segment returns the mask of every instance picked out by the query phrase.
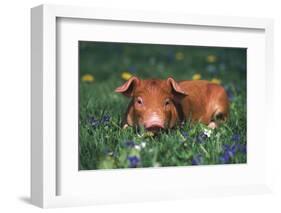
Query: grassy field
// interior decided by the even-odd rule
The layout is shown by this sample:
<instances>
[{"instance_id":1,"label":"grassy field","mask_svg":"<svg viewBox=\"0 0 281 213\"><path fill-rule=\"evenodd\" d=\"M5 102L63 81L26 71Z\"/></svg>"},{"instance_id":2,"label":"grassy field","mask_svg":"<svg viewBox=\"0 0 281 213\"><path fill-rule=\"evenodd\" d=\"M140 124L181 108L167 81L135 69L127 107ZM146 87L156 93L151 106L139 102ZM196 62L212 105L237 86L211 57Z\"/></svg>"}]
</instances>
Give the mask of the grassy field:
<instances>
[{"instance_id":1,"label":"grassy field","mask_svg":"<svg viewBox=\"0 0 281 213\"><path fill-rule=\"evenodd\" d=\"M246 50L234 48L212 48L180 46L106 43L80 42L79 47L80 98L79 113L79 170L149 167L172 166L203 165L238 163L246 163L247 156L246 143ZM227 122L214 131L201 124L192 125L188 122L181 128L175 128L157 135L153 135L141 129L137 130L132 128L122 129L121 124L121 119L130 100L114 92L115 88L123 84L130 75L135 75L141 78L157 78L164 79L172 75L176 80L191 79L202 79L209 80L224 86L231 102L230 116Z\"/></svg>"}]
</instances>

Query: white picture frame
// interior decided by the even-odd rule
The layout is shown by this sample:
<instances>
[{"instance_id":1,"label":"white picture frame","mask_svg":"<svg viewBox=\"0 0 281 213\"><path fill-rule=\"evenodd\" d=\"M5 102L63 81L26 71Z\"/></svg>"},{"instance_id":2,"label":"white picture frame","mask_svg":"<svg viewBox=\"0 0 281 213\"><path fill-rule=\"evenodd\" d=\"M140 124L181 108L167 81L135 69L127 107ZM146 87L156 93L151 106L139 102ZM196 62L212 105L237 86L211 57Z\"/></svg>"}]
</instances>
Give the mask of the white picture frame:
<instances>
[{"instance_id":1,"label":"white picture frame","mask_svg":"<svg viewBox=\"0 0 281 213\"><path fill-rule=\"evenodd\" d=\"M273 75L273 21L269 19L226 17L165 13L157 13L146 11L132 11L66 6L42 5L31 9L31 29L32 79L32 116L31 121L32 125L31 158L31 199L32 203L43 208L52 207L70 206L120 202L136 202L146 200L160 200L213 195L224 195L262 193L271 191L271 175L270 154L272 136L270 126L273 110L273 97L270 92L273 87L272 83ZM231 32L235 30L255 30L262 33L262 37L256 42L262 42L261 64L260 75L256 77L258 83L263 82L264 87L253 83L250 89L258 89L262 97L260 101L252 99L249 104L259 103L259 107L253 110L250 121L253 129L260 130L254 116L267 108L267 116L261 118L266 130L261 136L264 140L259 149L252 149L252 152L258 152L253 159L258 159L262 153L267 159L260 168L252 170L263 176L251 181L252 176L246 176L232 185L228 182L203 185L198 182L192 183L193 187L184 183L184 174L182 180L177 180L180 184L168 185L165 189L165 181L159 181L155 187L146 188L145 180L150 176L157 178L165 176L171 180L176 180L176 176L185 173L188 168L139 169L132 171L99 171L98 175L84 172L81 180L88 182L94 177L101 181L111 177L113 173L121 180L128 176L144 180L143 184L133 190L128 183L127 189L117 188L115 192L110 192L108 188L103 191L93 184L91 191L95 186L98 192L94 194L85 193L87 189L82 190L78 193L70 193L86 187L76 185L75 179L66 171L64 175L68 175L70 181L66 187L69 193L61 194L58 186L64 183L64 179L59 175L63 169L64 164L60 164L61 154L57 143L58 137L57 127L58 113L58 89L61 83L57 78L58 60L57 62L58 39L57 41L59 23L60 19L69 20L92 20L107 21L117 22L116 27L120 27L124 23L136 23L160 25L173 30L173 26L197 26L202 28L223 29ZM188 170L195 181L200 175L204 175L212 170L216 172L222 172L220 167L210 167L203 170L197 168ZM225 168L229 174L241 173L249 167L231 165L231 167ZM212 39L204 45L220 46L218 42L211 43ZM77 85L70 89L78 91ZM255 93L249 92L250 98ZM254 82L251 75L249 81ZM254 140L253 136L247 140ZM74 164L72 169L76 168ZM215 179L216 175L211 178Z\"/></svg>"}]
</instances>

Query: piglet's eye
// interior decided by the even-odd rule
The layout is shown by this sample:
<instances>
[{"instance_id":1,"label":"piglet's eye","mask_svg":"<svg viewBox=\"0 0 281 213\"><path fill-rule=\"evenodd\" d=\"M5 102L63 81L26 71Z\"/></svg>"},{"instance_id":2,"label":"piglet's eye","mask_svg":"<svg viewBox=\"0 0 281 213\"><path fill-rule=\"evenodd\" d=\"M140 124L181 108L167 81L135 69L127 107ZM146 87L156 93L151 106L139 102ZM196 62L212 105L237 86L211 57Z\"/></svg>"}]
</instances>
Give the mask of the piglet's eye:
<instances>
[{"instance_id":1,"label":"piglet's eye","mask_svg":"<svg viewBox=\"0 0 281 213\"><path fill-rule=\"evenodd\" d=\"M165 102L165 106L168 106L170 104L170 100L168 99L166 99Z\"/></svg>"},{"instance_id":2,"label":"piglet's eye","mask_svg":"<svg viewBox=\"0 0 281 213\"><path fill-rule=\"evenodd\" d=\"M142 105L143 103L143 101L141 97L138 97L136 100L136 102L137 104Z\"/></svg>"}]
</instances>

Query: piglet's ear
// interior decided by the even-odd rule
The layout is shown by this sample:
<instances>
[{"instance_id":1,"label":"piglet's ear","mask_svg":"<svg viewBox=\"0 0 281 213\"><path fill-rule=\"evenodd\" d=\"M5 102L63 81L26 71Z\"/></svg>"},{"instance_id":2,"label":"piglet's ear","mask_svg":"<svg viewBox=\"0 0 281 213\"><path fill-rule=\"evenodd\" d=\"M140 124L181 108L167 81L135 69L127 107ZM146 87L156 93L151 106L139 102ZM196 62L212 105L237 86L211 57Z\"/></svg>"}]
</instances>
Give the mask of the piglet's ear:
<instances>
[{"instance_id":1,"label":"piglet's ear","mask_svg":"<svg viewBox=\"0 0 281 213\"><path fill-rule=\"evenodd\" d=\"M115 89L115 92L121 93L126 96L129 97L131 97L133 95L133 91L136 86L140 84L140 79L134 76L132 77L126 82L121 86Z\"/></svg>"},{"instance_id":2,"label":"piglet's ear","mask_svg":"<svg viewBox=\"0 0 281 213\"><path fill-rule=\"evenodd\" d=\"M169 84L172 88L172 92L176 94L174 95L178 95L182 97L183 97L187 95L188 95L180 86L172 77L169 77L167 80L168 86Z\"/></svg>"}]
</instances>

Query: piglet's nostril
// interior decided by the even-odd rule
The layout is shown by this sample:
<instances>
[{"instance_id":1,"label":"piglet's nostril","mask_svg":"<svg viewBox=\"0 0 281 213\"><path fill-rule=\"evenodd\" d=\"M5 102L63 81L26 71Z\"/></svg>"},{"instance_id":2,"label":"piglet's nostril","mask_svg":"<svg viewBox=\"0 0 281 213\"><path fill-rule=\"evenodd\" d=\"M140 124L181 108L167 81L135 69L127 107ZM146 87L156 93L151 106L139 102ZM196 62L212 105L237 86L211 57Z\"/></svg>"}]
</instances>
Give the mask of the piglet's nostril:
<instances>
[{"instance_id":1,"label":"piglet's nostril","mask_svg":"<svg viewBox=\"0 0 281 213\"><path fill-rule=\"evenodd\" d=\"M145 129L149 131L154 131L152 132L161 131L159 130L164 129L164 126L161 124L154 124L156 123L152 124L145 125Z\"/></svg>"},{"instance_id":2,"label":"piglet's nostril","mask_svg":"<svg viewBox=\"0 0 281 213\"><path fill-rule=\"evenodd\" d=\"M147 128L145 129L152 132L158 132L163 129L163 127L155 125Z\"/></svg>"}]
</instances>

